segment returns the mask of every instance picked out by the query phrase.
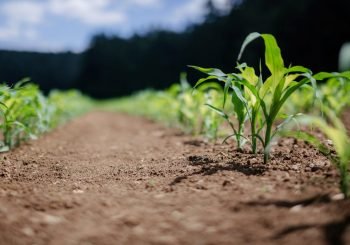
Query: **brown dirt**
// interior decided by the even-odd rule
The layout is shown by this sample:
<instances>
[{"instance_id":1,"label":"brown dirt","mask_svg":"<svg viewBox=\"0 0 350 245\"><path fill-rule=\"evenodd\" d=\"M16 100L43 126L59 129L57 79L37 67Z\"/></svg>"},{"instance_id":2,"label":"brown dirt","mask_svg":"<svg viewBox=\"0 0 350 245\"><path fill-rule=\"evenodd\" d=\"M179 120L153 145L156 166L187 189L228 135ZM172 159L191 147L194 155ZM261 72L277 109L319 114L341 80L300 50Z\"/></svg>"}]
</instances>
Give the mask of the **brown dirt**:
<instances>
[{"instance_id":1,"label":"brown dirt","mask_svg":"<svg viewBox=\"0 0 350 245\"><path fill-rule=\"evenodd\" d=\"M338 193L338 175L335 169L325 158L307 144L289 139L282 140L274 146L272 162L263 166L261 156L256 157L246 152L241 153L234 150L234 146L208 143L201 139L183 135L174 129L167 129L155 123L140 118L104 112L94 112L74 120L57 130L8 153L0 155L0 244L289 244L350 244L350 202L343 200L336 201L331 198Z\"/></svg>"}]
</instances>

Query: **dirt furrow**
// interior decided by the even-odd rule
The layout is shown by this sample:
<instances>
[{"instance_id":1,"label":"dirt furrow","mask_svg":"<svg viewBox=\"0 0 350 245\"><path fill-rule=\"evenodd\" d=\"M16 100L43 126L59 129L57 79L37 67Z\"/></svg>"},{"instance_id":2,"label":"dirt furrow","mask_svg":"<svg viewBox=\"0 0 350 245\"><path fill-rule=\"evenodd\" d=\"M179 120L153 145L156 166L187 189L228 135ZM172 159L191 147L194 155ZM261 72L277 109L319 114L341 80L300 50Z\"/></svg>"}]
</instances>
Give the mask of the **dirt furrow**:
<instances>
[{"instance_id":1,"label":"dirt furrow","mask_svg":"<svg viewBox=\"0 0 350 245\"><path fill-rule=\"evenodd\" d=\"M272 160L269 165L263 165L261 157L235 151L233 144L223 145L184 135L174 129L169 129L148 120L116 113L92 112L67 124L35 141L29 142L11 152L0 155L0 244L248 244L350 244L350 201L333 201L330 197L337 197L338 174L330 163L309 145L289 139L282 140L274 147Z\"/></svg>"}]
</instances>

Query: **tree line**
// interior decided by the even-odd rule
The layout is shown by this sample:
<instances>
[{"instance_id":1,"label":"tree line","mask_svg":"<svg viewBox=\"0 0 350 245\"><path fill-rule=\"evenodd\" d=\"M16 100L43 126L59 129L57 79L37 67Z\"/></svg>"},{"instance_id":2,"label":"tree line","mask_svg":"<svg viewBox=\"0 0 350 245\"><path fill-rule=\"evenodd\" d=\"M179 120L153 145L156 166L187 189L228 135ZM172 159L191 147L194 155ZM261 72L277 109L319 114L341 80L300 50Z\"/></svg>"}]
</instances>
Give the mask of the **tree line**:
<instances>
[{"instance_id":1,"label":"tree line","mask_svg":"<svg viewBox=\"0 0 350 245\"><path fill-rule=\"evenodd\" d=\"M203 23L191 26L181 33L164 30L155 30L143 35L135 35L129 38L123 38L116 36L97 35L92 38L89 48L81 54L64 53L58 54L40 54L36 53L0 51L0 81L14 82L24 76L29 76L47 91L53 88L77 88L90 95L99 98L105 98L125 95L141 89L150 88L160 89L168 87L172 83L177 82L180 72L185 71L189 72L189 80L194 81L197 74L186 67L193 64L205 67L218 67L228 72L233 70L240 47L246 35L251 32L271 33L277 38L286 62L309 67L315 72L323 70L328 71L336 71L338 67L338 56L341 45L350 40L349 21L347 12L350 8L350 1L346 0L246 0L234 6L228 14L223 15L209 3L208 7L209 11ZM258 67L256 60L263 55L262 46L257 43L248 49L244 56L245 61Z\"/></svg>"}]
</instances>

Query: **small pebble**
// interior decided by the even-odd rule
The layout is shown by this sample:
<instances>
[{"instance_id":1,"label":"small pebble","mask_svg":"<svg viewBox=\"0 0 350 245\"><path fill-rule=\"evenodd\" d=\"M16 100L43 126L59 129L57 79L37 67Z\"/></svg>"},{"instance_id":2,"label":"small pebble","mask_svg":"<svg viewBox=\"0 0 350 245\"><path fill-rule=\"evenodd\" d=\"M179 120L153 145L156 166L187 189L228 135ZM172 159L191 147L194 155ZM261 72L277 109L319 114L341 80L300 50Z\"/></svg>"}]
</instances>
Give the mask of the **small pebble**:
<instances>
[{"instance_id":1,"label":"small pebble","mask_svg":"<svg viewBox=\"0 0 350 245\"><path fill-rule=\"evenodd\" d=\"M300 210L304 207L303 206L299 204L300 205L296 205L294 206L289 210L292 212L297 212L302 211Z\"/></svg>"},{"instance_id":2,"label":"small pebble","mask_svg":"<svg viewBox=\"0 0 350 245\"><path fill-rule=\"evenodd\" d=\"M26 227L22 229L23 234L24 234L31 237L35 235L35 233L32 228L28 227Z\"/></svg>"},{"instance_id":3,"label":"small pebble","mask_svg":"<svg viewBox=\"0 0 350 245\"><path fill-rule=\"evenodd\" d=\"M84 193L84 191L79 189L75 190L73 190L73 193L76 194L80 194Z\"/></svg>"},{"instance_id":4,"label":"small pebble","mask_svg":"<svg viewBox=\"0 0 350 245\"><path fill-rule=\"evenodd\" d=\"M345 197L343 193L338 193L340 194L333 195L331 198L331 200L336 201L343 200Z\"/></svg>"}]
</instances>

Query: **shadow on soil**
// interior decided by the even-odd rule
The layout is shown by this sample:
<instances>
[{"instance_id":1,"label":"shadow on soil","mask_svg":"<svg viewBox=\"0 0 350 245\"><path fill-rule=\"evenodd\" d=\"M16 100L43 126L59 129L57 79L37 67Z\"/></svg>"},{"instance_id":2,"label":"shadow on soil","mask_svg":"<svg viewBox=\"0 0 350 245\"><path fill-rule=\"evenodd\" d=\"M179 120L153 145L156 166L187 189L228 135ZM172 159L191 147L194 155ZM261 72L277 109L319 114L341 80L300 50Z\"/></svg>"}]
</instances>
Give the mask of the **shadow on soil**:
<instances>
[{"instance_id":1,"label":"shadow on soil","mask_svg":"<svg viewBox=\"0 0 350 245\"><path fill-rule=\"evenodd\" d=\"M317 195L312 197L300 200L295 200L291 201L287 200L272 200L256 201L252 201L243 203L244 205L253 206L268 206L273 205L279 207L287 208L291 208L298 205L307 206L314 204L323 203L329 203L332 201L329 195Z\"/></svg>"},{"instance_id":2,"label":"shadow on soil","mask_svg":"<svg viewBox=\"0 0 350 245\"><path fill-rule=\"evenodd\" d=\"M326 240L326 244L333 245L346 245L342 238L350 224L350 215L346 215L342 220L328 223L324 224L305 224L294 226L287 227L276 234L272 238L276 240L293 233L310 229L314 228L321 229L324 234ZM291 208L298 205L307 206L318 204L324 204L332 202L332 201L329 195L317 195L312 197L300 200L289 201L283 200L252 201L242 203L243 205L254 206L252 207L261 206L268 206L273 205L278 207L287 208Z\"/></svg>"},{"instance_id":3,"label":"shadow on soil","mask_svg":"<svg viewBox=\"0 0 350 245\"><path fill-rule=\"evenodd\" d=\"M309 229L314 228L316 228L321 229L324 234L324 236L328 245L345 245L345 241L343 239L343 235L344 235L346 231L348 226L350 226L350 216L346 216L345 218L339 221L329 223L321 225L317 224L308 224L288 227L284 229L278 233L272 238L275 239L279 239L283 237L292 233Z\"/></svg>"},{"instance_id":4,"label":"shadow on soil","mask_svg":"<svg viewBox=\"0 0 350 245\"><path fill-rule=\"evenodd\" d=\"M191 176L198 175L204 175L202 176L212 175L222 171L232 171L239 172L243 174L248 176L252 175L257 176L263 175L268 169L266 166L260 165L254 165L242 164L234 162L228 162L224 164L226 165L218 164L216 161L206 157L196 156L189 156L190 165L195 166L200 166L201 168L189 174L181 176L176 177L170 184L171 186L179 183Z\"/></svg>"}]
</instances>

